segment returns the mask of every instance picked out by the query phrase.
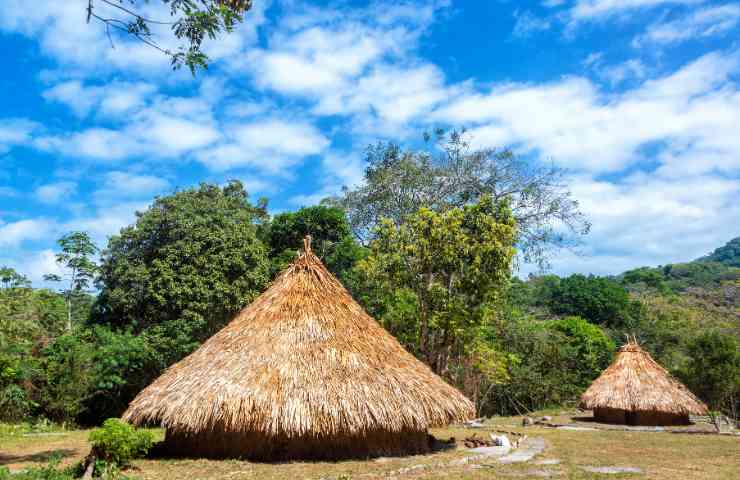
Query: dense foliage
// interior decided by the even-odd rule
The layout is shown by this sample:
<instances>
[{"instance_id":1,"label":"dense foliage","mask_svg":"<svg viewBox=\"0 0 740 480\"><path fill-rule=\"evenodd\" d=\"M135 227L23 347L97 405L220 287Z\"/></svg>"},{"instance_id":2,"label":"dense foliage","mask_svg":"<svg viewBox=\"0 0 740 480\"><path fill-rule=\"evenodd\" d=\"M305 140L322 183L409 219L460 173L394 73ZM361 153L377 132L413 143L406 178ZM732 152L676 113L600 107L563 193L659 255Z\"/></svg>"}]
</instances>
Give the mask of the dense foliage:
<instances>
[{"instance_id":1,"label":"dense foliage","mask_svg":"<svg viewBox=\"0 0 740 480\"><path fill-rule=\"evenodd\" d=\"M617 277L539 275L522 280L515 277L512 262L522 238L510 198L473 194L463 205L440 208L422 203L415 211L411 206L402 219L378 218L365 246L359 244L352 220L337 206L321 205L269 217L265 200L253 205L239 182L220 186L206 184L159 198L131 224L110 240L96 265L88 236L76 231L64 237L58 257L67 274L76 262L95 274L98 293L94 298L88 291L89 274L76 287L71 275L61 292L32 288L29 281L13 269L0 267L0 420L16 422L37 419L97 425L120 414L132 398L166 368L190 352L265 288L271 278L295 256L307 234L313 236L313 249L349 289L358 301L412 352L474 399L481 414L511 414L558 405L574 405L580 394L608 363L626 334L636 335L646 349L714 408L737 416L740 393L738 342L740 335L740 268L732 266L731 248L695 262L632 270ZM380 198L363 197L381 212L386 201L408 199L402 188L395 191L397 179L378 166L376 188L389 181Z\"/></svg>"},{"instance_id":2,"label":"dense foliage","mask_svg":"<svg viewBox=\"0 0 740 480\"><path fill-rule=\"evenodd\" d=\"M376 229L369 256L357 264L366 281L377 291L407 291L407 302L417 305L409 319L416 323L404 325L400 335L411 330L414 336L407 344L439 374L448 375L451 361L465 355L465 350L477 345L477 334L509 279L514 252L515 222L506 203L494 203L491 197L485 196L476 204L439 213L423 208L411 215L399 226L390 221L383 221ZM384 321L385 311L394 309L392 302L376 309L379 320ZM395 321L386 323L392 334Z\"/></svg>"},{"instance_id":3,"label":"dense foliage","mask_svg":"<svg viewBox=\"0 0 740 480\"><path fill-rule=\"evenodd\" d=\"M137 214L136 223L121 230L120 234L112 237L102 254L99 280L100 290L96 321L119 327L131 327L137 332L153 329L164 334L188 335L192 340L201 341L223 326L231 314L252 301L268 282L268 263L266 249L257 238L257 223L266 217L264 205L253 206L240 182L232 182L223 188L204 184L198 188L181 191L167 197L156 199L151 208Z\"/></svg>"}]
</instances>

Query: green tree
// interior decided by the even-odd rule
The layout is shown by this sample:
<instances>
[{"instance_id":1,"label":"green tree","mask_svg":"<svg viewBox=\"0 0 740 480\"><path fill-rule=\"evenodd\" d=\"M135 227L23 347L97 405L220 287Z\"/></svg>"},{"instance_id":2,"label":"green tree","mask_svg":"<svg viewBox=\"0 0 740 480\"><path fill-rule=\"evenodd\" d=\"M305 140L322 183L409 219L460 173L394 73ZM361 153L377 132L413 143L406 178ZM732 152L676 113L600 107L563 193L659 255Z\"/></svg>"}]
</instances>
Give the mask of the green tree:
<instances>
[{"instance_id":1,"label":"green tree","mask_svg":"<svg viewBox=\"0 0 740 480\"><path fill-rule=\"evenodd\" d=\"M639 304L631 300L627 291L617 282L609 278L576 274L562 279L553 287L549 297L549 308L556 315L570 315L579 316L593 323L614 328L629 328L635 317Z\"/></svg>"},{"instance_id":2,"label":"green tree","mask_svg":"<svg viewBox=\"0 0 740 480\"><path fill-rule=\"evenodd\" d=\"M725 411L736 419L740 413L740 343L735 337L715 331L706 331L694 339L688 347L688 353L691 359L687 367L681 374L684 380L691 390L715 409Z\"/></svg>"},{"instance_id":3,"label":"green tree","mask_svg":"<svg viewBox=\"0 0 740 480\"><path fill-rule=\"evenodd\" d=\"M170 58L173 69L186 65L194 75L198 68L208 68L208 56L201 50L205 39L215 40L221 33L230 33L238 23L243 20L243 16L252 6L252 0L161 0L170 10L171 19L151 19L140 10L151 0L88 0L86 10L88 23L93 19L104 24L111 44L113 43L112 32L117 31L132 36L147 45L161 52ZM160 45L152 31L154 27L168 26L176 38L186 43L174 51Z\"/></svg>"},{"instance_id":4,"label":"green tree","mask_svg":"<svg viewBox=\"0 0 740 480\"><path fill-rule=\"evenodd\" d=\"M60 238L57 242L61 250L56 256L56 262L67 271L68 286L63 291L67 306L67 332L72 330L73 304L78 300L83 299L98 270L98 265L90 258L99 251L86 232L72 232ZM54 274L49 274L44 277L47 281L61 282L64 277Z\"/></svg>"},{"instance_id":5,"label":"green tree","mask_svg":"<svg viewBox=\"0 0 740 480\"><path fill-rule=\"evenodd\" d=\"M178 344L169 344L170 361L176 360L225 324L235 312L253 300L268 282L268 262L266 249L257 236L257 224L266 218L264 201L256 206L252 205L241 183L234 181L223 187L206 184L157 199L149 209L137 214L136 222L111 238L103 254L99 281L100 293L96 308L95 321L123 328L132 327L135 332L144 332L163 340L178 339Z\"/></svg>"},{"instance_id":6,"label":"green tree","mask_svg":"<svg viewBox=\"0 0 740 480\"><path fill-rule=\"evenodd\" d=\"M488 194L496 202L508 200L518 227L517 245L524 261L535 263L544 268L553 250L574 245L580 236L589 232L590 225L567 187L564 171L554 166L539 166L526 161L507 150L471 150L463 132L452 132L448 135L440 131L435 138L438 143L431 150L442 152L438 155L426 151L404 150L395 143L379 143L368 148L366 158L365 184L352 189L344 188L342 196L323 200L327 203L340 206L347 212L353 232L363 242L372 238L374 228L384 217L399 226L406 217L423 207L436 212L442 212L476 202Z\"/></svg>"},{"instance_id":7,"label":"green tree","mask_svg":"<svg viewBox=\"0 0 740 480\"><path fill-rule=\"evenodd\" d=\"M415 301L417 308L415 329L417 338L414 350L439 374L449 375L450 360L466 355L465 348L476 343L480 327L490 315L490 306L499 300L510 275L516 234L515 222L506 202L494 202L490 196L484 196L478 203L440 213L424 208L406 218L404 223L397 225L390 220L383 220L377 228L370 249L369 256L358 263L358 268L372 289L389 292L406 290L407 304ZM407 298L411 292L414 298Z\"/></svg>"},{"instance_id":8,"label":"green tree","mask_svg":"<svg viewBox=\"0 0 740 480\"><path fill-rule=\"evenodd\" d=\"M75 421L79 415L85 411L85 403L92 388L94 377L92 373L95 366L95 350L88 331L84 329L78 329L73 332L65 334L57 338L42 350L40 361L43 372L42 380L39 384L39 402L42 406L45 415L56 421Z\"/></svg>"},{"instance_id":9,"label":"green tree","mask_svg":"<svg viewBox=\"0 0 740 480\"><path fill-rule=\"evenodd\" d=\"M287 212L276 215L269 223L265 224L261 236L269 248L273 266L273 274L279 272L292 260L303 245L303 238L307 235L312 235L312 249L322 260L330 271L346 282L351 274L349 272L366 251L354 239L344 211L340 208L321 205L301 208L295 212Z\"/></svg>"},{"instance_id":10,"label":"green tree","mask_svg":"<svg viewBox=\"0 0 740 480\"><path fill-rule=\"evenodd\" d=\"M577 316L571 316L549 322L548 326L552 331L560 334L559 343L567 362L567 370L573 376L571 383L581 389L587 388L594 379L610 364L615 348L615 344L607 334L598 326L592 324Z\"/></svg>"}]
</instances>

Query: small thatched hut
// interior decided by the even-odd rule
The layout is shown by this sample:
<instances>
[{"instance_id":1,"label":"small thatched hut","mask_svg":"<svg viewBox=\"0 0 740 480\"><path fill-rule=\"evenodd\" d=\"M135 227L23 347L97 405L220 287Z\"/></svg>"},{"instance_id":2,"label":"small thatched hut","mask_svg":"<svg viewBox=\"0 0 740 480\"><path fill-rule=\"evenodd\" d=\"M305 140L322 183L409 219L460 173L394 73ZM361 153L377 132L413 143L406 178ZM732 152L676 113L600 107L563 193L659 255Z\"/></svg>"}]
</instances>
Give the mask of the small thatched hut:
<instances>
[{"instance_id":1,"label":"small thatched hut","mask_svg":"<svg viewBox=\"0 0 740 480\"><path fill-rule=\"evenodd\" d=\"M594 410L594 419L601 422L634 425L684 425L689 423L689 414L707 415L707 407L682 384L673 377L633 340L620 348L614 361L592 384L581 398L581 408Z\"/></svg>"},{"instance_id":2,"label":"small thatched hut","mask_svg":"<svg viewBox=\"0 0 740 480\"><path fill-rule=\"evenodd\" d=\"M166 428L165 454L216 458L239 457L262 460L359 457L421 453L430 450L427 428L472 418L475 405L408 352L352 299L349 293L310 250L310 238L306 239L304 252L256 300L192 354L169 368L133 400L122 419L136 424L157 423Z\"/></svg>"}]
</instances>

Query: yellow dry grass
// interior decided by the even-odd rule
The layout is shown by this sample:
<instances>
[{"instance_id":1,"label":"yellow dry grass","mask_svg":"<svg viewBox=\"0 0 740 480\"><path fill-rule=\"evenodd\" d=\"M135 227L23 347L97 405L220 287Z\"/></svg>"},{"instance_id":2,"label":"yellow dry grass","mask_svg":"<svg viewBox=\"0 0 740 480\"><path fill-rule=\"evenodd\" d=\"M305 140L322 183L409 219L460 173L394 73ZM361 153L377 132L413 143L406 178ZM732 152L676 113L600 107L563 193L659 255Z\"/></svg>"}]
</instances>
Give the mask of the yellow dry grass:
<instances>
[{"instance_id":1,"label":"yellow dry grass","mask_svg":"<svg viewBox=\"0 0 740 480\"><path fill-rule=\"evenodd\" d=\"M673 377L633 340L620 348L614 361L592 384L581 397L581 407L585 409L605 408L629 411L660 412L682 415L707 415L707 406L702 402L681 383Z\"/></svg>"},{"instance_id":2,"label":"yellow dry grass","mask_svg":"<svg viewBox=\"0 0 740 480\"><path fill-rule=\"evenodd\" d=\"M190 436L189 449L197 443L213 443L221 434L257 444L300 439L295 445L344 439L330 448L349 448L370 438L379 439L376 445L398 443L428 429L471 418L475 407L464 395L444 381L408 352L355 302L347 291L311 251L308 239L304 251L273 283L266 291L191 355L171 367L133 400L122 418L135 424L161 424L172 434ZM387 442L379 438L388 433Z\"/></svg>"},{"instance_id":3,"label":"yellow dry grass","mask_svg":"<svg viewBox=\"0 0 740 480\"><path fill-rule=\"evenodd\" d=\"M242 479L268 480L299 479L328 480L389 479L467 479L471 480L511 478L536 479L547 473L555 478L582 479L626 478L660 480L688 479L697 480L735 480L740 469L740 437L611 430L571 431L534 427L520 428L520 418L498 418L485 428L475 430L480 437L495 429L505 429L545 438L547 449L531 462L522 464L500 465L490 461L480 461L465 465L454 465L454 461L468 455L462 450L415 456L334 462L296 462L271 464L234 460L183 459L179 460L136 460L134 469L127 471L127 475L147 480ZM56 451L63 454L65 465L81 460L88 451L87 431L76 431L53 436L0 437L0 464L9 465L14 470L37 464ZM603 475L583 471L582 466L602 466L635 467L643 470L643 474ZM454 437L461 439L473 433L471 429L448 428L432 430L438 438ZM536 464L543 460L559 460L557 465ZM556 422L563 422L566 418L556 418ZM158 430L158 437L162 438L163 432Z\"/></svg>"}]
</instances>

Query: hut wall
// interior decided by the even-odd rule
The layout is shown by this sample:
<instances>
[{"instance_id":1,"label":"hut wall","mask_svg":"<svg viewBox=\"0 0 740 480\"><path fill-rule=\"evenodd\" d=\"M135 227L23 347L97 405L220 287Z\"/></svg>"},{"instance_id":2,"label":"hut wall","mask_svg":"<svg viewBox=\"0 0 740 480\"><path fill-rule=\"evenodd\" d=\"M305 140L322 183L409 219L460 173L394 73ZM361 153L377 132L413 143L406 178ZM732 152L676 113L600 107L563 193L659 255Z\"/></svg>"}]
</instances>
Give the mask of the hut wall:
<instances>
[{"instance_id":1,"label":"hut wall","mask_svg":"<svg viewBox=\"0 0 740 480\"><path fill-rule=\"evenodd\" d=\"M206 458L241 458L259 461L279 461L305 459L317 459L334 460L338 459L404 455L427 453L431 450L429 435L425 431L396 433L384 432L372 432L362 436L316 437L312 436L288 438L268 437L258 432L244 432L240 433L217 431L211 431L194 434L187 434L168 430L163 443L158 446L157 453L163 456Z\"/></svg>"},{"instance_id":2,"label":"hut wall","mask_svg":"<svg viewBox=\"0 0 740 480\"><path fill-rule=\"evenodd\" d=\"M598 408L594 410L594 418L597 422L613 424L620 424L636 426L657 426L686 425L690 424L689 416L664 412L646 411L628 411L616 409L604 408Z\"/></svg>"},{"instance_id":3,"label":"hut wall","mask_svg":"<svg viewBox=\"0 0 740 480\"><path fill-rule=\"evenodd\" d=\"M635 412L632 412L632 421L629 425L656 426L685 425L690 425L689 416L664 412L646 411L639 411Z\"/></svg>"},{"instance_id":4,"label":"hut wall","mask_svg":"<svg viewBox=\"0 0 740 480\"><path fill-rule=\"evenodd\" d=\"M623 410L607 408L596 408L593 413L595 421L603 423L616 424L626 424L626 412Z\"/></svg>"}]
</instances>

